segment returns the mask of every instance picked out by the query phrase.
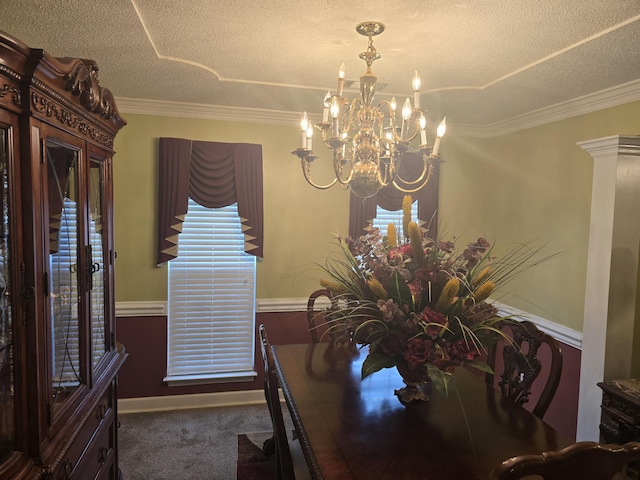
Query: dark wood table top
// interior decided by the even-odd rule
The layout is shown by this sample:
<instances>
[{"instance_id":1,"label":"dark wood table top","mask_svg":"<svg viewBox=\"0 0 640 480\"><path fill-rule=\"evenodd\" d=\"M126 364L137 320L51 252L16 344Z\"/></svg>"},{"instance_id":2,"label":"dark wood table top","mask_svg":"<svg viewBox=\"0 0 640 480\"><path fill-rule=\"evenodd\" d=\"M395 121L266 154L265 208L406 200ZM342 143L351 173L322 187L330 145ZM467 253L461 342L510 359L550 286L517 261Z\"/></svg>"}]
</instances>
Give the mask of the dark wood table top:
<instances>
[{"instance_id":1,"label":"dark wood table top","mask_svg":"<svg viewBox=\"0 0 640 480\"><path fill-rule=\"evenodd\" d=\"M398 479L455 480L486 479L493 468L511 456L557 449L573 443L525 409L502 397L499 392L486 385L483 378L463 369L456 370L456 389L447 396L433 391L430 401L403 406L393 392L404 385L396 369L385 369L360 381L360 369L367 352L334 347L328 343L275 346L276 367L281 386L313 478L330 480L353 479L371 480Z\"/></svg>"}]
</instances>

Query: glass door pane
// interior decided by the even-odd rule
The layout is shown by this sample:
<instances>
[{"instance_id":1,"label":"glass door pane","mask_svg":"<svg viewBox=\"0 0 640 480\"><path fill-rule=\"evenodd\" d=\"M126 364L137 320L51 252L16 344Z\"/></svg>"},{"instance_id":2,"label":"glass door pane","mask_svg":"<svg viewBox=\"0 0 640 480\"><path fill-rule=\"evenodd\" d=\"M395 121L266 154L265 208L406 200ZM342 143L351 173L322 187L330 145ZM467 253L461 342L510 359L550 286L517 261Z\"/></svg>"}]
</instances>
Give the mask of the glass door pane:
<instances>
[{"instance_id":1,"label":"glass door pane","mask_svg":"<svg viewBox=\"0 0 640 480\"><path fill-rule=\"evenodd\" d=\"M105 262L105 237L107 230L103 209L103 162L93 157L90 162L90 173L89 196L90 207L89 226L89 239L91 255L91 276L89 286L90 290L91 312L92 347L92 367L95 368L107 349L107 333L105 295L105 277L106 273Z\"/></svg>"},{"instance_id":2,"label":"glass door pane","mask_svg":"<svg viewBox=\"0 0 640 480\"><path fill-rule=\"evenodd\" d=\"M10 299L11 287L10 283L9 254L9 190L8 167L7 130L1 128L0 133L0 209L2 216L0 220L0 462L4 461L15 449L15 417L14 402L13 349L12 315Z\"/></svg>"},{"instance_id":3,"label":"glass door pane","mask_svg":"<svg viewBox=\"0 0 640 480\"><path fill-rule=\"evenodd\" d=\"M78 233L79 226L78 215L78 187L77 182L78 152L70 148L47 140L46 144L49 222L49 288L52 337L52 368L53 408L55 412L78 387L83 379L81 368L81 342L82 328L80 320L79 268Z\"/></svg>"}]
</instances>

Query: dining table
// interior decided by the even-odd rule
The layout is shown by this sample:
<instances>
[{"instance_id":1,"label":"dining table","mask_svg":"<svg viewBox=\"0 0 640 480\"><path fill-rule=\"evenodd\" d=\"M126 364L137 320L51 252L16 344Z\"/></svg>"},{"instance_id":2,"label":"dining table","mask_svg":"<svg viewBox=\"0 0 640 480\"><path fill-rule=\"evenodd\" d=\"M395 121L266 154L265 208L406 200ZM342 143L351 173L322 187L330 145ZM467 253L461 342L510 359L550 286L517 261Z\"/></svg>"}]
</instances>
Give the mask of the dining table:
<instances>
[{"instance_id":1,"label":"dining table","mask_svg":"<svg viewBox=\"0 0 640 480\"><path fill-rule=\"evenodd\" d=\"M375 480L393 479L462 480L487 479L491 471L503 461L513 456L559 449L575 442L505 396L484 381L484 376L463 367L456 368L454 387L443 393L427 383L428 400L402 404L394 392L405 386L396 368L386 368L361 379L361 369L368 352L353 344L339 345L328 342L321 343L274 345L274 356L277 376L312 479L340 480L344 479Z\"/></svg>"}]
</instances>

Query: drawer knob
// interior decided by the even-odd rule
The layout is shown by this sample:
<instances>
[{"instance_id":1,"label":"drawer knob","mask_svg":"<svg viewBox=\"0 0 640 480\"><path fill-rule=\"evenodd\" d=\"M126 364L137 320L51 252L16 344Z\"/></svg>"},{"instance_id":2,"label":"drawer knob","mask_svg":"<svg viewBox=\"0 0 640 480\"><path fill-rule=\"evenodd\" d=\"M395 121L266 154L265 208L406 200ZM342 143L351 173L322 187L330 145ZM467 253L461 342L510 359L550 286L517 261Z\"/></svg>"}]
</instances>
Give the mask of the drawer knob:
<instances>
[{"instance_id":1,"label":"drawer knob","mask_svg":"<svg viewBox=\"0 0 640 480\"><path fill-rule=\"evenodd\" d=\"M64 464L64 469L65 479L68 480L72 478L72 475L74 467L72 462L68 459L65 459Z\"/></svg>"}]
</instances>

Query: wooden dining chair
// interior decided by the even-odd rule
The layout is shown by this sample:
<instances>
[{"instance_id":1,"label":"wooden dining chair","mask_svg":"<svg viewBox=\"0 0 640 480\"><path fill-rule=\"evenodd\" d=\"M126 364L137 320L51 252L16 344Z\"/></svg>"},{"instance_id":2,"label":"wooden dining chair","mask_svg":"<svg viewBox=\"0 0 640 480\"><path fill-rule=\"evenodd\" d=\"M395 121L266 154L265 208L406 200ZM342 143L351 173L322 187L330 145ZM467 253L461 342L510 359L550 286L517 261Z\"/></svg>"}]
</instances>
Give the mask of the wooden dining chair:
<instances>
[{"instance_id":1,"label":"wooden dining chair","mask_svg":"<svg viewBox=\"0 0 640 480\"><path fill-rule=\"evenodd\" d=\"M313 292L309 297L307 304L307 314L308 328L313 342L317 343L322 339L324 339L327 328L327 320L325 316L325 312L328 306L325 300L332 301L331 292L327 289L320 289ZM324 308L320 308L319 305L324 300Z\"/></svg>"},{"instance_id":2,"label":"wooden dining chair","mask_svg":"<svg viewBox=\"0 0 640 480\"><path fill-rule=\"evenodd\" d=\"M529 477L547 480L565 480L569 479L592 480L600 480L627 479L626 475L620 473L628 464L640 460L640 442L632 442L622 445L611 444L606 446L595 442L578 442L560 450L545 452L539 455L525 455L513 457L503 462L490 473L489 480L517 480L525 477Z\"/></svg>"},{"instance_id":3,"label":"wooden dining chair","mask_svg":"<svg viewBox=\"0 0 640 480\"><path fill-rule=\"evenodd\" d=\"M494 386L494 376L498 374L498 385L503 395L523 405L529 401L533 386L543 369L538 354L541 347L545 344L550 350L548 374L544 382L542 378L538 381L544 384L542 391L531 412L540 418L544 416L557 390L561 377L563 359L561 349L557 341L551 336L540 330L531 321L522 321L506 320L501 323L501 327L511 340L501 339L488 350L487 363L494 373L486 373L486 382L490 385ZM497 366L498 351L501 347L502 359L501 366Z\"/></svg>"},{"instance_id":4,"label":"wooden dining chair","mask_svg":"<svg viewBox=\"0 0 640 480\"><path fill-rule=\"evenodd\" d=\"M272 347L269 343L265 328L262 323L259 328L260 343L265 375L264 376L264 385L265 397L272 421L273 427L273 439L275 444L276 466L276 480L308 479L310 475L298 441L293 439L290 443L287 433L279 393L275 364Z\"/></svg>"}]
</instances>

